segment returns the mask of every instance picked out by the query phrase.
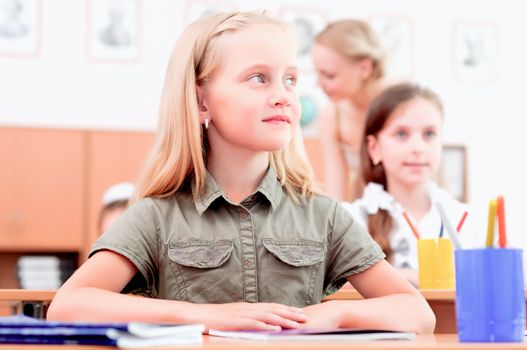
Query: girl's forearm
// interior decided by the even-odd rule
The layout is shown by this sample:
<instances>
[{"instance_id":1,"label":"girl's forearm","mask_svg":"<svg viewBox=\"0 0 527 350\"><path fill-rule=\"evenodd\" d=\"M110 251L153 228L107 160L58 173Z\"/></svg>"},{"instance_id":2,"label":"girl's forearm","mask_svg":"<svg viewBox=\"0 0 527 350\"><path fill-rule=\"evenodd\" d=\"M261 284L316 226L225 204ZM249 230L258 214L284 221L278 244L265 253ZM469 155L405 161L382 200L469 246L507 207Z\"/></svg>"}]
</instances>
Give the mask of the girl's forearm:
<instances>
[{"instance_id":1,"label":"girl's forearm","mask_svg":"<svg viewBox=\"0 0 527 350\"><path fill-rule=\"evenodd\" d=\"M340 325L341 328L359 328L404 331L419 333L432 333L435 327L435 315L426 301L421 297L409 294L400 293L382 297L361 300L339 301L333 301L339 303L336 308L342 310L342 321Z\"/></svg>"},{"instance_id":2,"label":"girl's forearm","mask_svg":"<svg viewBox=\"0 0 527 350\"><path fill-rule=\"evenodd\" d=\"M72 321L92 321L123 322L133 321L154 322L188 322L186 315L193 314L186 311L190 307L190 303L168 300L154 299L130 295L126 295L97 288L92 288L85 287L58 291L47 312L47 318L51 320Z\"/></svg>"}]
</instances>

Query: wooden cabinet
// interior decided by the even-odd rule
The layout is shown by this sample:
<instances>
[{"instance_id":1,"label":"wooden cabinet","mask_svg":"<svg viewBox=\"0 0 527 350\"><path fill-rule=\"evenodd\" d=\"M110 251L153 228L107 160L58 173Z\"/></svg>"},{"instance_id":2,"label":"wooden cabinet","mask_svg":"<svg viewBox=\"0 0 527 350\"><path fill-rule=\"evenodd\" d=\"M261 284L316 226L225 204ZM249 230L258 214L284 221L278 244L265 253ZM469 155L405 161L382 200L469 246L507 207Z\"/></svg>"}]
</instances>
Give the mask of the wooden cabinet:
<instances>
[{"instance_id":1,"label":"wooden cabinet","mask_svg":"<svg viewBox=\"0 0 527 350\"><path fill-rule=\"evenodd\" d=\"M79 264L84 261L94 240L98 237L97 223L104 191L111 185L121 181L135 182L153 144L153 132L114 132L83 130L62 130L0 127L0 288L18 288L16 264L19 256L29 254L48 254L70 259L78 259Z\"/></svg>"},{"instance_id":2,"label":"wooden cabinet","mask_svg":"<svg viewBox=\"0 0 527 350\"><path fill-rule=\"evenodd\" d=\"M0 179L0 251L12 252L19 251L45 252L50 251L77 251L81 249L84 233L84 213L85 209L84 196L86 177L86 169L85 134L80 131L63 131L39 129L7 129L0 129L0 160L1 164Z\"/></svg>"},{"instance_id":3,"label":"wooden cabinet","mask_svg":"<svg viewBox=\"0 0 527 350\"><path fill-rule=\"evenodd\" d=\"M118 132L90 131L88 141L89 166L88 173L89 181L88 186L89 190L87 196L89 211L87 229L87 235L82 254L82 258L86 258L92 244L99 235L97 226L99 213L102 206L102 198L105 190L110 186L116 183L125 181L135 183L142 167L146 160L153 144L154 133L145 132Z\"/></svg>"}]
</instances>

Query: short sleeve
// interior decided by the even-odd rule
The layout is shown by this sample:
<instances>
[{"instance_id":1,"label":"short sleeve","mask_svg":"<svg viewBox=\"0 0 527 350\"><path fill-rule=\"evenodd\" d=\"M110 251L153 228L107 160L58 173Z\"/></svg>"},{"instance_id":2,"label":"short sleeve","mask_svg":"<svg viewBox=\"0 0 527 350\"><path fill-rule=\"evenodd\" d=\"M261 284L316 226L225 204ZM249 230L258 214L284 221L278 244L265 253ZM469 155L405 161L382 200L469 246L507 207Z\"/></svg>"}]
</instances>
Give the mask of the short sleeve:
<instances>
[{"instance_id":1,"label":"short sleeve","mask_svg":"<svg viewBox=\"0 0 527 350\"><path fill-rule=\"evenodd\" d=\"M98 251L103 250L110 250L119 254L130 260L137 268L143 277L146 283L146 288L150 289L155 286L155 279L157 269L158 253L157 244L158 228L155 217L153 207L153 203L151 199L144 199L135 203L126 210L108 229L93 245L90 251L90 257Z\"/></svg>"},{"instance_id":2,"label":"short sleeve","mask_svg":"<svg viewBox=\"0 0 527 350\"><path fill-rule=\"evenodd\" d=\"M330 294L341 288L350 276L366 270L380 261L385 258L385 254L362 225L358 223L342 205L337 203L335 207L333 225L331 235L328 241L328 254L325 289L325 294Z\"/></svg>"}]
</instances>

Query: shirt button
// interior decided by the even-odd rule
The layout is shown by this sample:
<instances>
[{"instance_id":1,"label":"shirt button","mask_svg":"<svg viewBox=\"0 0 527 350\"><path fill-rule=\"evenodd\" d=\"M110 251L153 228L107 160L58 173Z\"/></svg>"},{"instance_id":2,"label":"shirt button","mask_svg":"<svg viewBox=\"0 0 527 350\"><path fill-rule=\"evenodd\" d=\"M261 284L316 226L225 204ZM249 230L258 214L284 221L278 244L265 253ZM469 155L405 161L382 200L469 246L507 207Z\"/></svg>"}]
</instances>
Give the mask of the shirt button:
<instances>
[{"instance_id":1,"label":"shirt button","mask_svg":"<svg viewBox=\"0 0 527 350\"><path fill-rule=\"evenodd\" d=\"M247 218L249 215L246 211L240 211L240 217L243 219Z\"/></svg>"},{"instance_id":2,"label":"shirt button","mask_svg":"<svg viewBox=\"0 0 527 350\"><path fill-rule=\"evenodd\" d=\"M251 268L253 265L251 261L247 259L244 262L245 269L246 268Z\"/></svg>"}]
</instances>

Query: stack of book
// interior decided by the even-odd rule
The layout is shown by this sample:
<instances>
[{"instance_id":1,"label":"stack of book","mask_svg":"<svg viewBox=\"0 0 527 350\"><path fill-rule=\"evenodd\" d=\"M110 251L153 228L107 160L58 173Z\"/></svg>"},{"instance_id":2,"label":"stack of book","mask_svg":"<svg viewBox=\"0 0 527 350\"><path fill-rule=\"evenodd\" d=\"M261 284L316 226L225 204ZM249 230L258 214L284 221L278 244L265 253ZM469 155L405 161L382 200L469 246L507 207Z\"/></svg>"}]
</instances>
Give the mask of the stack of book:
<instances>
[{"instance_id":1,"label":"stack of book","mask_svg":"<svg viewBox=\"0 0 527 350\"><path fill-rule=\"evenodd\" d=\"M0 317L0 343L15 344L59 344L106 345L127 348L136 348L158 346L166 346L190 344L198 344L202 342L205 326L200 324L157 324L134 322L127 323L55 322L36 319L21 315Z\"/></svg>"},{"instance_id":2,"label":"stack of book","mask_svg":"<svg viewBox=\"0 0 527 350\"><path fill-rule=\"evenodd\" d=\"M20 288L25 289L57 289L74 273L76 265L75 261L57 256L41 256L36 255L34 256L28 255L26 256L21 256L17 262L17 272L19 280Z\"/></svg>"}]
</instances>

